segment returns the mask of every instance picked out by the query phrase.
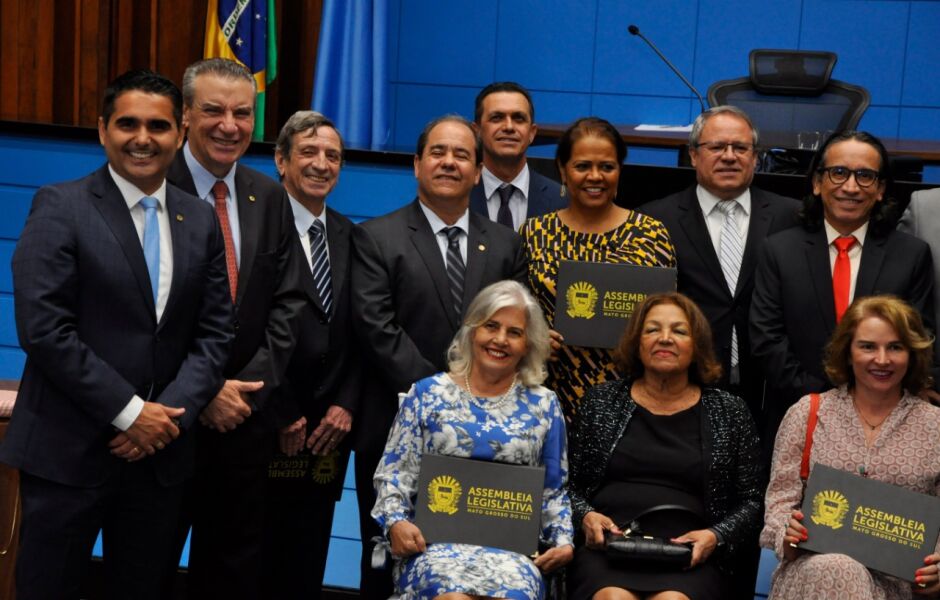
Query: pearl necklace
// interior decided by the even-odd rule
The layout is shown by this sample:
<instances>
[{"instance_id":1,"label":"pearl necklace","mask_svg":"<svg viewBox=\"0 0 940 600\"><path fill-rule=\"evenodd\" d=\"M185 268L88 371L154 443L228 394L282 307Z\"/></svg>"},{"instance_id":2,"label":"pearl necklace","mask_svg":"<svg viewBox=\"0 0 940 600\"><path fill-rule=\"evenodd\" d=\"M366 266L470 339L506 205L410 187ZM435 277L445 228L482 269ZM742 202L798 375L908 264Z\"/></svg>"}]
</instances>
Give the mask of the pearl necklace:
<instances>
[{"instance_id":1,"label":"pearl necklace","mask_svg":"<svg viewBox=\"0 0 940 600\"><path fill-rule=\"evenodd\" d=\"M496 411L501 410L512 398L512 394L515 389L517 381L517 375L514 376L509 386L505 392L494 400L485 402L482 401L473 394L470 382L469 371L465 375L466 392L471 403L482 409Z\"/></svg>"}]
</instances>

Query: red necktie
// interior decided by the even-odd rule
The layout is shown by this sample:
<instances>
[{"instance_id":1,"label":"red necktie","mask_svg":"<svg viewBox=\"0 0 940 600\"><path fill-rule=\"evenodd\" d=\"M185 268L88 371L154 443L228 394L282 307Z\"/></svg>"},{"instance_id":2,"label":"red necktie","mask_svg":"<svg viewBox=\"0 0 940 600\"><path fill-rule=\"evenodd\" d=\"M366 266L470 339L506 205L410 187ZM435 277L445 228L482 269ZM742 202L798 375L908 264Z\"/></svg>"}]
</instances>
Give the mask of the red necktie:
<instances>
[{"instance_id":1,"label":"red necktie","mask_svg":"<svg viewBox=\"0 0 940 600\"><path fill-rule=\"evenodd\" d=\"M851 282L851 268L848 251L856 242L854 236L840 237L834 240L834 244L838 251L833 272L833 287L836 322L839 322L847 309L849 304L849 297Z\"/></svg>"},{"instance_id":2,"label":"red necktie","mask_svg":"<svg viewBox=\"0 0 940 600\"><path fill-rule=\"evenodd\" d=\"M237 288L238 272L237 261L231 227L228 216L226 201L228 190L226 183L219 179L213 186L212 191L215 201L215 208L220 224L224 240L227 268L230 286L230 291L233 303L235 301Z\"/></svg>"}]
</instances>

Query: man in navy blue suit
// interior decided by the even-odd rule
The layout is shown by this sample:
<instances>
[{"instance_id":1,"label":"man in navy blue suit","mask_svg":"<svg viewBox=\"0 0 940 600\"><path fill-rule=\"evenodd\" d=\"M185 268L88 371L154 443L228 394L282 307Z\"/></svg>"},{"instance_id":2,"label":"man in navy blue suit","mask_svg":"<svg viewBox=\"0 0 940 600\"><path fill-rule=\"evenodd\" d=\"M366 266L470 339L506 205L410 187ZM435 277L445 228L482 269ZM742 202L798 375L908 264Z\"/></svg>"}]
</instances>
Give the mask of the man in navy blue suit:
<instances>
[{"instance_id":1,"label":"man in navy blue suit","mask_svg":"<svg viewBox=\"0 0 940 600\"><path fill-rule=\"evenodd\" d=\"M536 136L537 127L534 121L534 106L529 92L516 82L498 82L486 86L476 97L475 106L474 127L483 141L483 166L480 180L472 189L469 209L517 231L526 219L564 208L567 203L560 193L560 184L529 169L525 152Z\"/></svg>"},{"instance_id":2,"label":"man in navy blue suit","mask_svg":"<svg viewBox=\"0 0 940 600\"><path fill-rule=\"evenodd\" d=\"M16 320L20 344L28 355L19 394L0 459L21 470L22 530L16 574L18 598L75 598L98 531L103 529L106 598L156 598L163 564L167 561L182 494L182 481L193 471L193 435L197 417L222 384L222 373L233 333L223 241L212 208L165 182L165 175L182 140L182 94L172 82L151 71L131 71L117 78L106 90L97 129L109 163L82 179L39 189L12 260Z\"/></svg>"}]
</instances>

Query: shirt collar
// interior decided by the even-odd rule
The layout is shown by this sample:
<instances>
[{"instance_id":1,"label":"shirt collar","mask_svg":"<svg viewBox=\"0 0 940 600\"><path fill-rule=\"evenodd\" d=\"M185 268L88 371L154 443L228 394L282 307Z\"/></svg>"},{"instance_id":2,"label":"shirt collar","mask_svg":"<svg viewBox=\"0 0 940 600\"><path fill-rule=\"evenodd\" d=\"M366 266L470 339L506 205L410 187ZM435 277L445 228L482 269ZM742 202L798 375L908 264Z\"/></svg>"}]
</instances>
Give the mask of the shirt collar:
<instances>
[{"instance_id":1,"label":"shirt collar","mask_svg":"<svg viewBox=\"0 0 940 600\"><path fill-rule=\"evenodd\" d=\"M528 165L525 163L523 168L511 182L505 182L497 177L484 165L482 169L482 176L485 198L489 199L497 189L506 183L510 183L522 192L523 196L527 199L529 190L530 176Z\"/></svg>"},{"instance_id":2,"label":"shirt collar","mask_svg":"<svg viewBox=\"0 0 940 600\"><path fill-rule=\"evenodd\" d=\"M418 202L421 209L428 221L434 234L437 235L444 229L452 226L447 224L430 209L419 200ZM461 229L466 235L469 230L469 210L466 210L458 220L452 225Z\"/></svg>"},{"instance_id":3,"label":"shirt collar","mask_svg":"<svg viewBox=\"0 0 940 600\"><path fill-rule=\"evenodd\" d=\"M215 182L219 179L199 163L192 153L188 140L183 149L184 158L192 176L198 197L204 199L208 198ZM234 177L237 163L235 163L222 180L226 183L230 196L235 199L235 181Z\"/></svg>"},{"instance_id":4,"label":"shirt collar","mask_svg":"<svg viewBox=\"0 0 940 600\"><path fill-rule=\"evenodd\" d=\"M295 227L301 236L307 235L310 228L315 220L320 220L323 224L325 229L327 223L326 218L327 212L325 206L318 218L302 204L289 194L288 195L293 214Z\"/></svg>"},{"instance_id":5,"label":"shirt collar","mask_svg":"<svg viewBox=\"0 0 940 600\"><path fill-rule=\"evenodd\" d=\"M704 216L708 216L717 207L718 203L724 201L699 184L696 189L696 194ZM730 201L736 201L743 210L745 215L749 217L751 210L751 197L749 188L746 188L742 194Z\"/></svg>"},{"instance_id":6,"label":"shirt collar","mask_svg":"<svg viewBox=\"0 0 940 600\"><path fill-rule=\"evenodd\" d=\"M152 194L147 194L142 191L135 185L117 173L109 163L108 168L111 176L129 209L134 208L143 197L147 196L155 198L160 206L166 209L166 180L164 179L158 189Z\"/></svg>"},{"instance_id":7,"label":"shirt collar","mask_svg":"<svg viewBox=\"0 0 940 600\"><path fill-rule=\"evenodd\" d=\"M855 237L859 246L863 247L867 233L869 222L865 221L859 228L853 231L850 235ZM827 239L828 245L832 245L835 239L843 236L829 224L830 223L823 218Z\"/></svg>"}]
</instances>

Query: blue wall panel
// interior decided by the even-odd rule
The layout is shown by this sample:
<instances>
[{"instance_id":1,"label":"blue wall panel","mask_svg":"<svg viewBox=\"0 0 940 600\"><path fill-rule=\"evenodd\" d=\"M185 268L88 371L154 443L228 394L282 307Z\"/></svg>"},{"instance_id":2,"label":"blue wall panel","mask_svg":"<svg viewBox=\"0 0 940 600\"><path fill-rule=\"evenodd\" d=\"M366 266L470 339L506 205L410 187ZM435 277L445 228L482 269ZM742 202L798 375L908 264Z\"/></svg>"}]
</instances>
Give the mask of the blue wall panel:
<instances>
[{"instance_id":1,"label":"blue wall panel","mask_svg":"<svg viewBox=\"0 0 940 600\"><path fill-rule=\"evenodd\" d=\"M20 379L22 375L23 369L25 362L25 353L21 350L17 348L0 347L0 379Z\"/></svg>"},{"instance_id":2,"label":"blue wall panel","mask_svg":"<svg viewBox=\"0 0 940 600\"><path fill-rule=\"evenodd\" d=\"M496 42L497 2L493 0L450 0L446 2L435 0L403 0L401 6L401 23L398 62L398 75L401 81L414 83L429 82L440 84L482 86L492 80Z\"/></svg>"},{"instance_id":3,"label":"blue wall panel","mask_svg":"<svg viewBox=\"0 0 940 600\"><path fill-rule=\"evenodd\" d=\"M25 224L33 196L35 192L36 187L21 187L5 185L0 185L0 238L13 239L18 239L20 232Z\"/></svg>"},{"instance_id":4,"label":"blue wall panel","mask_svg":"<svg viewBox=\"0 0 940 600\"><path fill-rule=\"evenodd\" d=\"M573 2L562 0L518 0L511 2L501 2L497 27L495 71L494 80L516 80L531 89L565 91L586 91L592 89L592 69L594 64L595 10L593 3Z\"/></svg>"},{"instance_id":5,"label":"blue wall panel","mask_svg":"<svg viewBox=\"0 0 940 600\"><path fill-rule=\"evenodd\" d=\"M395 120L396 126L393 136L393 143L395 148L402 151L414 152L418 136L427 122L438 116L449 113L456 113L472 119L474 100L481 86L468 87L442 86L402 83L393 87L398 109Z\"/></svg>"},{"instance_id":6,"label":"blue wall panel","mask_svg":"<svg viewBox=\"0 0 940 600\"><path fill-rule=\"evenodd\" d=\"M665 0L657 2L623 2L619 0L600 0L597 36L592 40L586 39L582 41L585 45L594 43L596 56L594 92L659 96L690 97L691 93L671 72L642 40L627 33L628 24L635 24L690 79L694 64L694 33L696 22L697 2L685 0Z\"/></svg>"},{"instance_id":7,"label":"blue wall panel","mask_svg":"<svg viewBox=\"0 0 940 600\"><path fill-rule=\"evenodd\" d=\"M899 137L905 138L922 139L940 139L940 107L932 108L905 108L901 109L901 115L899 127ZM939 73L934 76L940 76Z\"/></svg>"},{"instance_id":8,"label":"blue wall panel","mask_svg":"<svg viewBox=\"0 0 940 600\"><path fill-rule=\"evenodd\" d=\"M900 111L897 107L875 106L870 106L866 111L859 125L859 129L870 132L879 137L897 137L898 127L900 116Z\"/></svg>"},{"instance_id":9,"label":"blue wall panel","mask_svg":"<svg viewBox=\"0 0 940 600\"><path fill-rule=\"evenodd\" d=\"M16 330L13 298L11 294L4 293L0 295L0 347L18 348L18 340Z\"/></svg>"},{"instance_id":10,"label":"blue wall panel","mask_svg":"<svg viewBox=\"0 0 940 600\"><path fill-rule=\"evenodd\" d=\"M834 78L868 87L873 104L896 104L900 101L907 34L909 2L879 1L859 2L855 0L807 0L804 5L800 48L810 50L829 50L837 53L840 57L833 73Z\"/></svg>"},{"instance_id":11,"label":"blue wall panel","mask_svg":"<svg viewBox=\"0 0 940 600\"><path fill-rule=\"evenodd\" d=\"M940 25L940 2L916 2L911 5L910 26L907 40L906 59L904 67L905 78L903 87L902 102L907 105L940 105L940 76L938 76L938 65L940 65Z\"/></svg>"}]
</instances>

